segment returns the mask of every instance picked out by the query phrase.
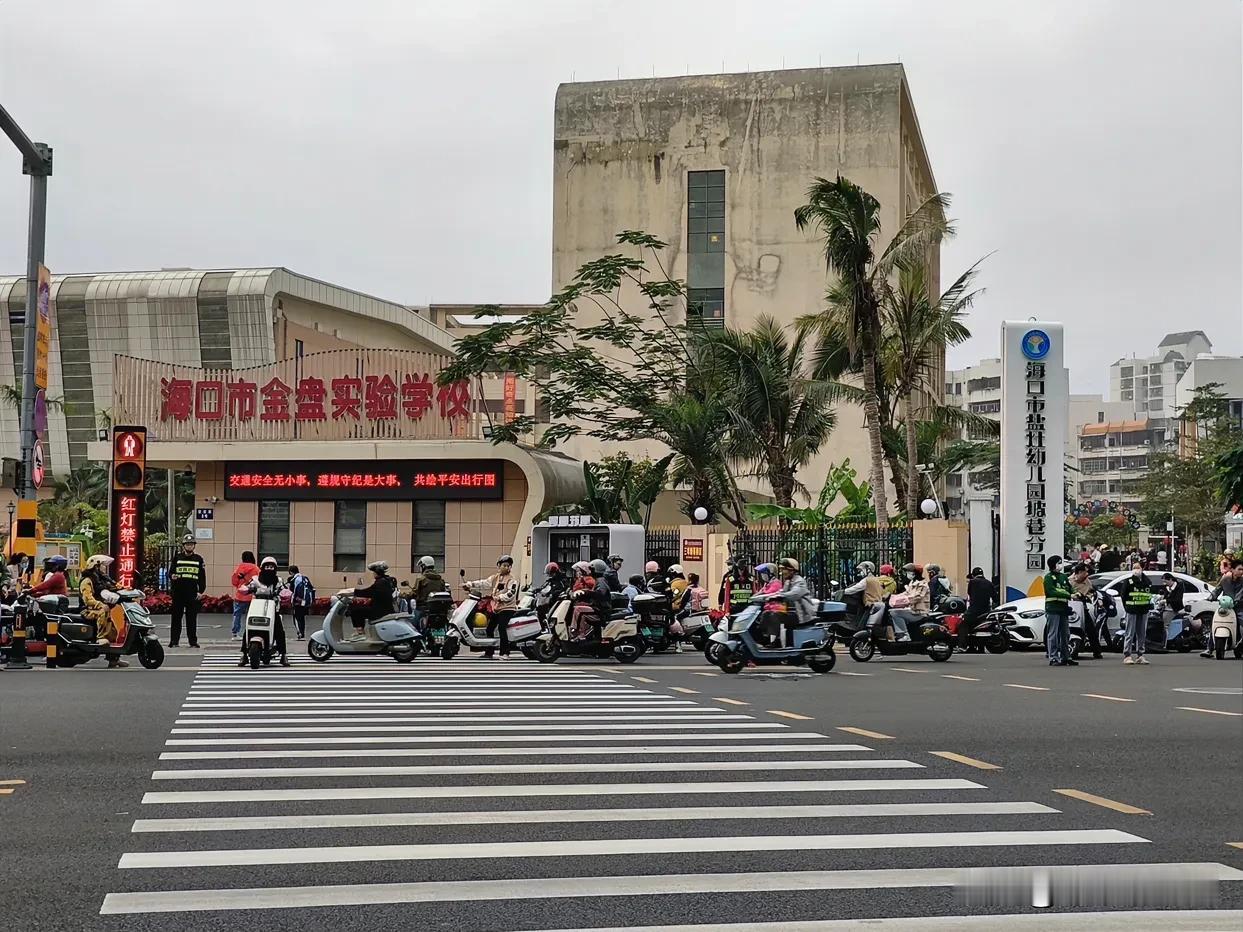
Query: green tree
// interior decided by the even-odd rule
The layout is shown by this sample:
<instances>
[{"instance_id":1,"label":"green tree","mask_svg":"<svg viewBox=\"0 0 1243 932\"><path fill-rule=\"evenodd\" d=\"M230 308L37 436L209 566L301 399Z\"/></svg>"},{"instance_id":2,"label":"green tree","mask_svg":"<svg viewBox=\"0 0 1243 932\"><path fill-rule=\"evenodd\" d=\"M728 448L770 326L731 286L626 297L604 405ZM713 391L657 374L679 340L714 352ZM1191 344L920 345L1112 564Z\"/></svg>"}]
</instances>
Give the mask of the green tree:
<instances>
[{"instance_id":1,"label":"green tree","mask_svg":"<svg viewBox=\"0 0 1243 932\"><path fill-rule=\"evenodd\" d=\"M638 230L619 233L617 242L635 255L612 254L584 264L567 286L518 321L498 321L458 340L455 361L438 376L441 385L500 371L516 372L534 386L538 396L539 423L533 413L493 427L492 442L515 442L536 433L540 447L553 448L576 435L622 444L654 440L672 451L669 478L689 488L689 500L737 523L746 521L729 450L731 424L728 388L700 350L700 331L686 324L685 284L669 277L662 264L663 242ZM592 308L592 323L580 319L579 308ZM481 307L478 316L498 315L499 307ZM631 310L635 294L646 306L642 312Z\"/></svg>"},{"instance_id":2,"label":"green tree","mask_svg":"<svg viewBox=\"0 0 1243 932\"><path fill-rule=\"evenodd\" d=\"M1184 452L1168 449L1150 453L1148 472L1139 485L1141 519L1151 527L1163 527L1172 517L1177 528L1202 542L1212 540L1224 543L1224 513L1226 509L1221 466L1239 445L1241 438L1238 422L1230 417L1229 402L1221 393L1219 384L1215 383L1195 389L1192 400L1180 412Z\"/></svg>"},{"instance_id":3,"label":"green tree","mask_svg":"<svg viewBox=\"0 0 1243 932\"><path fill-rule=\"evenodd\" d=\"M634 462L625 452L605 457L598 463L583 463L587 497L581 504L555 507L548 513L563 514L589 514L602 523L627 523L647 525L652 506L664 488L673 454L656 461L646 458Z\"/></svg>"},{"instance_id":4,"label":"green tree","mask_svg":"<svg viewBox=\"0 0 1243 932\"><path fill-rule=\"evenodd\" d=\"M789 338L784 327L769 315L761 315L751 331L728 329L703 334L703 352L733 386L733 402L731 406L730 451L735 458L755 464L755 472L767 479L778 506L792 507L796 492L802 488L796 475L826 443L837 424L833 402L843 391L838 383L809 376L808 331L797 327Z\"/></svg>"},{"instance_id":5,"label":"green tree","mask_svg":"<svg viewBox=\"0 0 1243 932\"><path fill-rule=\"evenodd\" d=\"M919 427L928 420L934 406L931 402L919 400L939 395L938 383L944 380L942 361L945 347L957 345L969 339L971 335L964 322L966 311L981 292L970 289L978 271L979 262L966 271L938 298L931 297L926 263L921 256L899 263L896 287L884 289L881 306L883 346L882 365L893 396L901 400L903 410L906 510L909 516L917 515L922 493L922 481L916 466L931 461L927 452L919 450Z\"/></svg>"},{"instance_id":6,"label":"green tree","mask_svg":"<svg viewBox=\"0 0 1243 932\"><path fill-rule=\"evenodd\" d=\"M1221 503L1226 510L1235 505L1243 506L1243 439L1232 447L1221 452L1213 463L1218 478Z\"/></svg>"},{"instance_id":7,"label":"green tree","mask_svg":"<svg viewBox=\"0 0 1243 932\"><path fill-rule=\"evenodd\" d=\"M886 246L878 251L881 230L879 201L860 187L839 175L834 181L816 177L808 191L806 203L795 210L795 221L799 230L815 229L823 238L826 270L837 277L828 290L826 312L812 317L809 324L820 329L822 337L834 338L844 332L845 346L851 360L862 366L863 405L870 446L870 477L878 529L888 528L889 519L884 468L880 387L882 331L880 306L890 287L890 278L900 263L925 258L929 249L952 231L945 214L950 199L944 194L936 194L924 201L907 217Z\"/></svg>"},{"instance_id":8,"label":"green tree","mask_svg":"<svg viewBox=\"0 0 1243 932\"><path fill-rule=\"evenodd\" d=\"M65 475L56 480L53 499L58 503L77 503L86 504L96 508L106 508L108 496L109 471L107 467L97 463L86 463L75 468Z\"/></svg>"},{"instance_id":9,"label":"green tree","mask_svg":"<svg viewBox=\"0 0 1243 932\"><path fill-rule=\"evenodd\" d=\"M1121 527L1116 524L1113 515L1098 515L1086 526L1081 526L1077 523L1067 525L1066 531L1068 542L1077 550L1089 549L1098 545L1107 545L1117 548L1129 548L1137 542L1137 532L1124 522Z\"/></svg>"},{"instance_id":10,"label":"green tree","mask_svg":"<svg viewBox=\"0 0 1243 932\"><path fill-rule=\"evenodd\" d=\"M809 508L799 508L766 503L752 503L747 505L751 518L758 519L775 518L784 523L815 527L831 521L865 521L873 515L871 488L868 482L859 482L857 472L847 459L841 464L832 464L827 471L825 480L815 505Z\"/></svg>"}]
</instances>

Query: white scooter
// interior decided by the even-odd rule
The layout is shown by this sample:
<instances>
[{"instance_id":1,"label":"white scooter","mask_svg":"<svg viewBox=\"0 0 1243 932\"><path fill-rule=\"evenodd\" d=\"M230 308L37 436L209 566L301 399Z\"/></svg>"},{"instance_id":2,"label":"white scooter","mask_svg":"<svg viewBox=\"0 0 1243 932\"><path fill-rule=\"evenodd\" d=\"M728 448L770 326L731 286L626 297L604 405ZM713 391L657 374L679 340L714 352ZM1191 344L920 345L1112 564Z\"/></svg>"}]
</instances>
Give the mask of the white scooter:
<instances>
[{"instance_id":1,"label":"white scooter","mask_svg":"<svg viewBox=\"0 0 1243 932\"><path fill-rule=\"evenodd\" d=\"M1218 660L1225 659L1226 650L1231 650L1236 659L1243 658L1243 644L1239 639L1238 621L1234 600L1229 596L1221 596L1211 621L1211 637L1209 643L1209 648Z\"/></svg>"},{"instance_id":2,"label":"white scooter","mask_svg":"<svg viewBox=\"0 0 1243 932\"><path fill-rule=\"evenodd\" d=\"M261 665L268 666L277 652L276 635L280 605L279 588L260 584L253 580L246 588L254 595L247 607L243 635L247 658L251 669L258 669Z\"/></svg>"},{"instance_id":3,"label":"white scooter","mask_svg":"<svg viewBox=\"0 0 1243 932\"><path fill-rule=\"evenodd\" d=\"M351 640L352 625L349 621L349 607L353 599L354 589L344 589L336 593L321 629L311 634L307 643L308 655L316 662L327 662L336 652L344 655L363 654L387 654L400 663L410 663L423 648L424 637L408 614L394 613L366 623L363 639Z\"/></svg>"}]
</instances>

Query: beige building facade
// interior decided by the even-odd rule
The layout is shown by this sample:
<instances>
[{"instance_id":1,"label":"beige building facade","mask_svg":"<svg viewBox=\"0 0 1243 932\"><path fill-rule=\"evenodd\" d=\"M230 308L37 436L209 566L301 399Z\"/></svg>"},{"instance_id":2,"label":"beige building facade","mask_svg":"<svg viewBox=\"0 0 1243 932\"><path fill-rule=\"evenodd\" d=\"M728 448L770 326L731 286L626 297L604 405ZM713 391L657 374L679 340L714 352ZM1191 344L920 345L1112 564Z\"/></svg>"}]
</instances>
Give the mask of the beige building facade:
<instances>
[{"instance_id":1,"label":"beige building facade","mask_svg":"<svg viewBox=\"0 0 1243 932\"><path fill-rule=\"evenodd\" d=\"M827 280L820 240L795 228L794 213L816 177L844 176L876 196L882 205L882 247L906 214L937 189L903 67L895 64L568 84L559 87L555 104L553 225L553 290L564 287L582 264L617 250L616 235L622 230L643 230L669 243L663 259L670 276L687 281L691 317L708 327L749 328L762 313L788 324L821 308ZM836 435L800 478L815 496L829 465L848 458L866 474L868 455L861 408L842 406ZM598 444L580 439L566 448L577 457L598 459ZM933 288L939 283L938 251L931 254Z\"/></svg>"}]
</instances>

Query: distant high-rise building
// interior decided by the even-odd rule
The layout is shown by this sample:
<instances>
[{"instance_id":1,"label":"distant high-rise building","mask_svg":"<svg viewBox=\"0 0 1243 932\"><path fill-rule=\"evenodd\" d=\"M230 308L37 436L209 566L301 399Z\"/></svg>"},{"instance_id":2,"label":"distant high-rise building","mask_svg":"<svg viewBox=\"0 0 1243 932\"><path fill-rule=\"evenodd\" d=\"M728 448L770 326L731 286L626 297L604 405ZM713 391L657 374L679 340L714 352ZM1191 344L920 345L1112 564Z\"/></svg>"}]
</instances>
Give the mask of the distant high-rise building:
<instances>
[{"instance_id":1,"label":"distant high-rise building","mask_svg":"<svg viewBox=\"0 0 1243 932\"><path fill-rule=\"evenodd\" d=\"M1175 387L1190 363L1198 355L1211 353L1212 345L1202 330L1167 334L1160 342L1155 353L1149 357L1119 359L1110 366L1109 400L1117 402L1134 402L1136 414L1158 422L1156 426L1163 428L1177 416L1176 410Z\"/></svg>"}]
</instances>

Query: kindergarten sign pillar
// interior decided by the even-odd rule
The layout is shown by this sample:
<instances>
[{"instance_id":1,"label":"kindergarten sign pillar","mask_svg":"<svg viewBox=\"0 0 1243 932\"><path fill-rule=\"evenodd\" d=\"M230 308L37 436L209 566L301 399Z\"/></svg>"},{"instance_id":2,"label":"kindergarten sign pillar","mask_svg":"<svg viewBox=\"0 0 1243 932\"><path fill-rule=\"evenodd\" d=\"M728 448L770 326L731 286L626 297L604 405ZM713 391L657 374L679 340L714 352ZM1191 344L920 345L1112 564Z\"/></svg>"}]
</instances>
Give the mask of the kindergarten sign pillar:
<instances>
[{"instance_id":1,"label":"kindergarten sign pillar","mask_svg":"<svg viewBox=\"0 0 1243 932\"><path fill-rule=\"evenodd\" d=\"M1001 591L1005 601L1042 593L1039 587L1048 556L1064 554L1065 506L1065 448L1068 426L1068 374L1064 364L1063 326L1059 323L1032 321L1002 323L1001 516Z\"/></svg>"}]
</instances>

